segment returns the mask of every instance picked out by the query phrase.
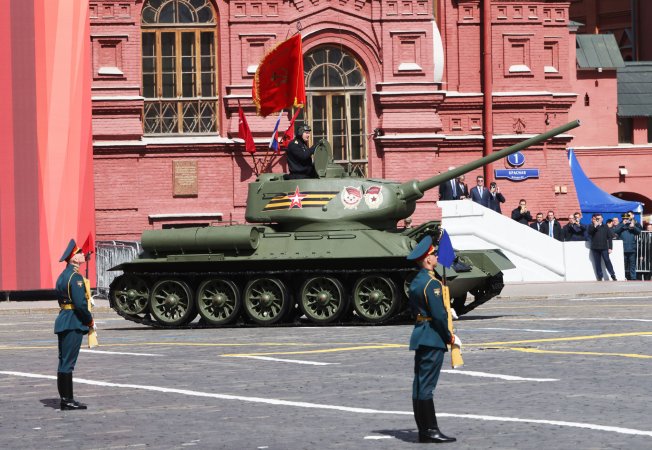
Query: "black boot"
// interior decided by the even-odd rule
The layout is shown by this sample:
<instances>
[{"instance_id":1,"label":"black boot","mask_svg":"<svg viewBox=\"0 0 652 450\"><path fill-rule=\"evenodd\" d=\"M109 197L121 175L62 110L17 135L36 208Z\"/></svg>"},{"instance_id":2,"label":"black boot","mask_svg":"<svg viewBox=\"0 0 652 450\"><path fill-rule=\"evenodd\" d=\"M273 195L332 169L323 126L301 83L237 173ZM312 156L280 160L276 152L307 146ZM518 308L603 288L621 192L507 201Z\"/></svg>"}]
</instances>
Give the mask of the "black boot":
<instances>
[{"instance_id":1,"label":"black boot","mask_svg":"<svg viewBox=\"0 0 652 450\"><path fill-rule=\"evenodd\" d=\"M65 389L64 385L65 383L64 378L65 380L65 374L60 372L57 372L57 386L59 395L61 399L63 399L65 395Z\"/></svg>"},{"instance_id":2,"label":"black boot","mask_svg":"<svg viewBox=\"0 0 652 450\"><path fill-rule=\"evenodd\" d=\"M420 434L422 432L421 431L425 429L422 424L421 421L418 408L419 404L419 400L412 399L413 405L413 409L415 421L416 423Z\"/></svg>"},{"instance_id":3,"label":"black boot","mask_svg":"<svg viewBox=\"0 0 652 450\"><path fill-rule=\"evenodd\" d=\"M78 410L87 409L87 406L74 400L73 389L73 380L72 373L61 373L62 379L63 394L61 398L61 410Z\"/></svg>"},{"instance_id":4,"label":"black boot","mask_svg":"<svg viewBox=\"0 0 652 450\"><path fill-rule=\"evenodd\" d=\"M445 435L439 430L434 407L434 400L418 400L417 410L420 418L419 420L425 427L419 429L419 442L424 443L442 443L455 442L456 439Z\"/></svg>"}]
</instances>

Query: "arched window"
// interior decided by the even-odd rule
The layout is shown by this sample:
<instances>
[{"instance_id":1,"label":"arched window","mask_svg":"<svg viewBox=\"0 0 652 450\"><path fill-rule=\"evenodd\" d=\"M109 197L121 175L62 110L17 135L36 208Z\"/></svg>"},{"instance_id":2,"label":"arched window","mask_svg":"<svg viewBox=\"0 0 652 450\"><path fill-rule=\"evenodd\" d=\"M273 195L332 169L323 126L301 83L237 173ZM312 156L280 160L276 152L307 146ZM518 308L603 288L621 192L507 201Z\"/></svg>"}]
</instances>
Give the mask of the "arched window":
<instances>
[{"instance_id":1,"label":"arched window","mask_svg":"<svg viewBox=\"0 0 652 450\"><path fill-rule=\"evenodd\" d=\"M209 0L147 0L143 8L141 17L142 39L142 82L144 101L144 134L202 134L218 132L218 112L216 52L216 14Z\"/></svg>"},{"instance_id":2,"label":"arched window","mask_svg":"<svg viewBox=\"0 0 652 450\"><path fill-rule=\"evenodd\" d=\"M366 120L366 92L363 71L358 62L349 54L336 47L320 47L304 56L304 66L306 85L308 122L312 125L313 140L326 139L332 144L335 161L341 164L353 164L353 169L366 176L367 156Z\"/></svg>"}]
</instances>

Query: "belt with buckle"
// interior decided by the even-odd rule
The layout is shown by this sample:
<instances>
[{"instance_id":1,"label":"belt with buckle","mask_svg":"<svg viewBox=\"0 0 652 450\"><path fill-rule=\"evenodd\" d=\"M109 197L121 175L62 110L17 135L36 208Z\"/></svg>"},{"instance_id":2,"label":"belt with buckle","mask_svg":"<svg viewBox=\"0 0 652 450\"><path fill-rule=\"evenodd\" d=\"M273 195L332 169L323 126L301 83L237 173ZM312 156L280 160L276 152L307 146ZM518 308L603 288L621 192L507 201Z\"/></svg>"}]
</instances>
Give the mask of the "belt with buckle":
<instances>
[{"instance_id":1,"label":"belt with buckle","mask_svg":"<svg viewBox=\"0 0 652 450\"><path fill-rule=\"evenodd\" d=\"M430 321L433 319L430 317L426 317L419 314L418 313L416 320L418 322Z\"/></svg>"},{"instance_id":2,"label":"belt with buckle","mask_svg":"<svg viewBox=\"0 0 652 450\"><path fill-rule=\"evenodd\" d=\"M75 309L74 305L72 304L61 304L60 307L63 310L71 310Z\"/></svg>"}]
</instances>

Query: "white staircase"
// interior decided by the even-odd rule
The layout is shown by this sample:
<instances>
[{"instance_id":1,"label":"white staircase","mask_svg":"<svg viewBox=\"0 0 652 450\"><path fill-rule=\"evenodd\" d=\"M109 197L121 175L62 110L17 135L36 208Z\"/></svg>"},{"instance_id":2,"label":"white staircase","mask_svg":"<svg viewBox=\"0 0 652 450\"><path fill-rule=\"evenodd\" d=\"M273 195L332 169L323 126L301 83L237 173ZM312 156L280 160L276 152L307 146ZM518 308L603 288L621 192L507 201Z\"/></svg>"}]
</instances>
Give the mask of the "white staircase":
<instances>
[{"instance_id":1,"label":"white staircase","mask_svg":"<svg viewBox=\"0 0 652 450\"><path fill-rule=\"evenodd\" d=\"M458 250L501 249L517 268L504 271L504 282L592 281L596 279L588 242L561 242L517 222L469 200L457 200L455 201L439 201L438 205L442 210L442 224L450 236L454 248ZM615 240L610 258L618 279L625 280L622 241ZM607 271L603 268L604 275L608 277Z\"/></svg>"}]
</instances>

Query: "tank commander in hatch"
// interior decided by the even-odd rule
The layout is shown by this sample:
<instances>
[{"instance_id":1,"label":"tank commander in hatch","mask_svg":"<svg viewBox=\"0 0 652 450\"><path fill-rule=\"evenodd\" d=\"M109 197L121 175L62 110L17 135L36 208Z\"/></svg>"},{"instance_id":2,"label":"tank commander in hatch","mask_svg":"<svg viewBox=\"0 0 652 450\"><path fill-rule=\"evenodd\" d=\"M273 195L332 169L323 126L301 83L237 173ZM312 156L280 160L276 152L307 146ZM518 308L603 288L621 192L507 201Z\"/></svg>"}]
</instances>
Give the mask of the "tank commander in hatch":
<instances>
[{"instance_id":1,"label":"tank commander in hatch","mask_svg":"<svg viewBox=\"0 0 652 450\"><path fill-rule=\"evenodd\" d=\"M312 159L312 156L318 144L316 144L311 147L309 145L311 130L310 126L304 124L300 126L293 140L288 144L287 151L287 158L289 173L285 178L288 179L296 179L317 178Z\"/></svg>"}]
</instances>

